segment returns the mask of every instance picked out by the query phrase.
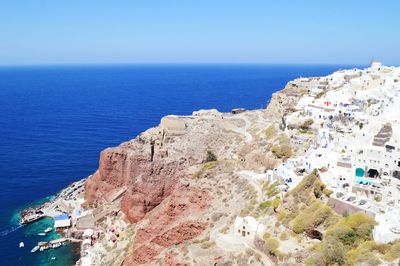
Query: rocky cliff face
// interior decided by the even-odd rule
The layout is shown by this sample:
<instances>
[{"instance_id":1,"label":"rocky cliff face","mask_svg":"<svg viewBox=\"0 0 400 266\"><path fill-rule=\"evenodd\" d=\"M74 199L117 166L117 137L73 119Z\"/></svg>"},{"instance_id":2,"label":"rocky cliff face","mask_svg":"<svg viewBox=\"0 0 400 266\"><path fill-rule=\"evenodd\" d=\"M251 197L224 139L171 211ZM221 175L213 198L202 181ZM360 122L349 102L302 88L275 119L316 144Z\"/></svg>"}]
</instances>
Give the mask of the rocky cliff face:
<instances>
[{"instance_id":1,"label":"rocky cliff face","mask_svg":"<svg viewBox=\"0 0 400 266\"><path fill-rule=\"evenodd\" d=\"M256 168L261 170L265 169L265 162L270 159L267 154L269 146L264 137L266 127L280 120L280 114L285 103L282 104L283 94L275 94L268 110L249 111L239 114L224 114L214 110L202 110L185 117L169 116L163 118L159 126L148 130L132 140L114 148L108 148L101 152L98 171L85 182L85 195L86 203L94 207L113 202L120 198L119 206L129 222L140 224L124 263L130 265L150 263L158 257L165 249L196 237L209 227L211 211L217 210L216 205L212 206L217 200L223 200L217 203L224 207L234 204L235 199L221 196L222 182L233 182L229 178L233 170L243 166ZM210 182L197 179L203 176L207 178L210 165L204 165L207 151L212 151L225 166L216 168L215 174L223 174L220 181L216 180ZM242 191L241 184L236 189ZM171 254L165 254L165 258L170 257ZM243 204L237 204L239 210Z\"/></svg>"}]
</instances>

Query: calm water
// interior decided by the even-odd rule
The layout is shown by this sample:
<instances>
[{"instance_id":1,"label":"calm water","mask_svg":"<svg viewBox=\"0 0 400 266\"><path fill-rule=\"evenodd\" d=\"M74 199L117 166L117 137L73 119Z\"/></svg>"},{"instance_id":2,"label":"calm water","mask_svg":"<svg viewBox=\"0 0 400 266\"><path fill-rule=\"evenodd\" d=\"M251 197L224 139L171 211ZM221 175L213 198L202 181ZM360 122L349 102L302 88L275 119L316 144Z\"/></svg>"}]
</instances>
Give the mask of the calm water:
<instances>
[{"instance_id":1,"label":"calm water","mask_svg":"<svg viewBox=\"0 0 400 266\"><path fill-rule=\"evenodd\" d=\"M341 67L337 66L275 66L269 65L203 66L174 66L79 66L57 67L24 67L0 68L0 244L0 265L71 265L77 258L72 251L75 247L67 246L53 251L30 254L30 250L41 238L35 235L52 223L50 219L31 225L16 229L17 221L16 211L20 208L55 193L72 182L90 174L97 169L99 152L106 147L113 146L132 138L142 131L159 123L161 117L168 114L191 114L193 110L215 108L221 111L229 111L237 106L252 109L265 107L272 93L282 88L290 80L300 76L316 76L328 74ZM25 241L25 249L19 249L17 245L21 241ZM58 258L54 262L49 259L54 256ZM52 233L49 238L58 237Z\"/></svg>"}]
</instances>

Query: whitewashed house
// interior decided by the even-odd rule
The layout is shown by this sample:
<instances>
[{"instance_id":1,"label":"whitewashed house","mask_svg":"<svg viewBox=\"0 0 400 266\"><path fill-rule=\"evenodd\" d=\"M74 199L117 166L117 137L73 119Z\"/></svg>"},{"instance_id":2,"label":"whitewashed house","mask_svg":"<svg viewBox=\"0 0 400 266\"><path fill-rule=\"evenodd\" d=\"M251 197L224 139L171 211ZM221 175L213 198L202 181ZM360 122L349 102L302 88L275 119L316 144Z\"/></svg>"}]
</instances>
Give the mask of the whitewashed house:
<instances>
[{"instance_id":1,"label":"whitewashed house","mask_svg":"<svg viewBox=\"0 0 400 266\"><path fill-rule=\"evenodd\" d=\"M237 216L234 222L234 234L241 237L249 239L253 239L257 234L261 234L264 232L265 226L258 221L253 217L250 216L242 217Z\"/></svg>"},{"instance_id":2,"label":"whitewashed house","mask_svg":"<svg viewBox=\"0 0 400 266\"><path fill-rule=\"evenodd\" d=\"M373 233L373 237L376 242L380 244L384 244L392 242L400 238L400 210L392 208L384 213L378 214L375 219L378 225L374 227Z\"/></svg>"}]
</instances>

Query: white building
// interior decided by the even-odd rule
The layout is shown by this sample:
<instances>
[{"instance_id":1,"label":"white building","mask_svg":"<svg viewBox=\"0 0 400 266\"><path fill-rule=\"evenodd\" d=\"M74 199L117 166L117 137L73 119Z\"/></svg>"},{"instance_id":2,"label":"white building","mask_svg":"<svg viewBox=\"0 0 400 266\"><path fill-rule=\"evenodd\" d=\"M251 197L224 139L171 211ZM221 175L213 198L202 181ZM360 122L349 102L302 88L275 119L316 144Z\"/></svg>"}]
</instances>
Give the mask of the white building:
<instances>
[{"instance_id":1,"label":"white building","mask_svg":"<svg viewBox=\"0 0 400 266\"><path fill-rule=\"evenodd\" d=\"M377 243L384 244L392 242L400 238L400 209L389 209L386 213L382 214L378 214L375 218L378 224L373 231L373 235L374 239Z\"/></svg>"},{"instance_id":2,"label":"white building","mask_svg":"<svg viewBox=\"0 0 400 266\"><path fill-rule=\"evenodd\" d=\"M245 238L252 239L258 234L262 234L264 232L264 228L265 226L258 221L253 217L250 216L242 217L237 216L234 222L234 234Z\"/></svg>"}]
</instances>

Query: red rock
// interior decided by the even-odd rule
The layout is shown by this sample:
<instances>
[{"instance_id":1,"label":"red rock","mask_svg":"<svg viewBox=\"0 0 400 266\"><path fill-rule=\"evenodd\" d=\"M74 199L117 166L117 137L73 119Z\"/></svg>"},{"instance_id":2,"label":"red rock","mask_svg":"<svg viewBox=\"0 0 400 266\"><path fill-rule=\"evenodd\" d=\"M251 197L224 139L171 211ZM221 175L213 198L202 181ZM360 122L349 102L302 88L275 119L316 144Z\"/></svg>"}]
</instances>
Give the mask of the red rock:
<instances>
[{"instance_id":1,"label":"red rock","mask_svg":"<svg viewBox=\"0 0 400 266\"><path fill-rule=\"evenodd\" d=\"M154 146L157 141L153 139L153 134L149 141L140 136L130 142L124 143L117 147L106 149L100 153L99 169L85 182L85 195L86 203L95 206L99 206L114 199L122 191L122 195L120 208L131 223L136 223L144 219L148 220L148 224L137 231L130 254L124 261L124 265L137 265L151 262L167 247L181 243L186 240L192 239L201 234L208 224L198 220L200 214L207 209L210 199L207 192L192 186L188 183L182 184L179 180L186 177L185 169L188 165L188 161L181 157L170 158L154 153Z\"/></svg>"}]
</instances>

